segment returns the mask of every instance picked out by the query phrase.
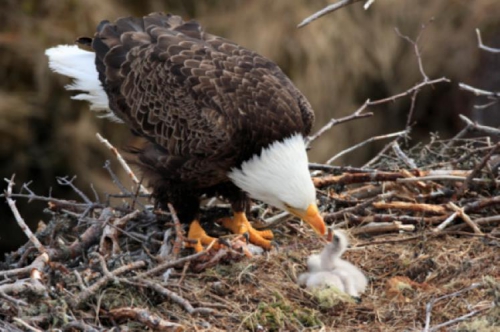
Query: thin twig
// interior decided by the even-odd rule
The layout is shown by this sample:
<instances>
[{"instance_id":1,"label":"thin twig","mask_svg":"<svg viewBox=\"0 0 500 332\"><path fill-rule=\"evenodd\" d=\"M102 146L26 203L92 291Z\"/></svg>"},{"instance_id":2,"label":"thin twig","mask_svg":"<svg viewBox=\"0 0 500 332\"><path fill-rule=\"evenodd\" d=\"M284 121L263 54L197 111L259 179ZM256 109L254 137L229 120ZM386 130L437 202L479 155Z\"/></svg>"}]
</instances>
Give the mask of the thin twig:
<instances>
[{"instance_id":1,"label":"thin twig","mask_svg":"<svg viewBox=\"0 0 500 332\"><path fill-rule=\"evenodd\" d=\"M395 137L399 137L403 136L407 134L407 130L403 130L403 131L396 132L394 133L376 136L370 138L349 148L342 151L337 154L328 160L327 159L326 164L330 164L337 159L344 155L369 143L379 140Z\"/></svg>"},{"instance_id":2,"label":"thin twig","mask_svg":"<svg viewBox=\"0 0 500 332\"><path fill-rule=\"evenodd\" d=\"M120 164L126 172L130 177L134 183L140 187L141 193L149 194L150 192L143 186L142 185L134 173L125 160L118 151L108 140L104 138L98 133L96 133L96 136L100 142L104 144L107 148L111 150L112 152L116 157Z\"/></svg>"},{"instance_id":3,"label":"thin twig","mask_svg":"<svg viewBox=\"0 0 500 332\"><path fill-rule=\"evenodd\" d=\"M350 121L362 118L373 116L373 113L369 112L370 113L362 113L366 108L369 101L368 99L361 107L351 114L347 116L337 119L332 118L330 121L321 128L314 134L308 137L306 141L306 147L308 147L313 141L317 139L327 131L331 129L333 126Z\"/></svg>"},{"instance_id":4,"label":"thin twig","mask_svg":"<svg viewBox=\"0 0 500 332\"><path fill-rule=\"evenodd\" d=\"M8 184L7 190L5 192L5 196L7 201L10 208L13 213L16 220L21 229L41 254L46 253L47 250L29 228L20 214L16 206L16 201L12 199L12 189L14 182L15 174L13 174L10 180L8 179L4 179Z\"/></svg>"},{"instance_id":5,"label":"thin twig","mask_svg":"<svg viewBox=\"0 0 500 332\"><path fill-rule=\"evenodd\" d=\"M478 41L478 46L479 48L492 53L500 53L500 48L494 48L486 46L483 43L480 30L478 29L476 29L476 33Z\"/></svg>"},{"instance_id":6,"label":"thin twig","mask_svg":"<svg viewBox=\"0 0 500 332\"><path fill-rule=\"evenodd\" d=\"M332 12L349 5L363 0L341 0L337 2L328 6L308 17L301 22L297 27L298 28L304 27L304 26L325 15Z\"/></svg>"}]
</instances>

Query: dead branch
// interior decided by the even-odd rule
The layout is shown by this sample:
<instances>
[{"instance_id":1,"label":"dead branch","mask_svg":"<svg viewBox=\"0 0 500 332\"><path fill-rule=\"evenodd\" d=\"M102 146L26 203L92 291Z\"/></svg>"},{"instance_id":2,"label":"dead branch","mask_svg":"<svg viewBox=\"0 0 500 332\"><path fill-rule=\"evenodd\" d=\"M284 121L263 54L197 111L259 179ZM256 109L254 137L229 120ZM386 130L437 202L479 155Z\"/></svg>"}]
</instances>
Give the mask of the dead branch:
<instances>
[{"instance_id":1,"label":"dead branch","mask_svg":"<svg viewBox=\"0 0 500 332\"><path fill-rule=\"evenodd\" d=\"M113 210L110 208L105 208L101 213L100 217L81 235L79 239L73 242L69 247L65 247L56 249L51 249L49 255L52 261L59 261L68 259L76 257L86 250L91 246L98 243L104 228L107 222L113 215Z\"/></svg>"},{"instance_id":2,"label":"dead branch","mask_svg":"<svg viewBox=\"0 0 500 332\"><path fill-rule=\"evenodd\" d=\"M476 29L476 33L478 41L478 46L479 48L492 53L500 53L500 49L498 48L494 48L486 46L483 43L480 30L478 29Z\"/></svg>"},{"instance_id":3,"label":"dead branch","mask_svg":"<svg viewBox=\"0 0 500 332\"><path fill-rule=\"evenodd\" d=\"M185 238L183 229L182 229L181 225L174 208L170 203L168 203L168 207L171 213L174 224L176 235L176 237L174 245L172 251L175 259L179 254L183 243Z\"/></svg>"},{"instance_id":4,"label":"dead branch","mask_svg":"<svg viewBox=\"0 0 500 332\"><path fill-rule=\"evenodd\" d=\"M317 139L327 131L331 129L332 127L337 125L343 123L354 120L373 116L373 113L369 112L370 113L361 113L366 109L368 100L360 108L351 114L347 116L337 119L332 118L330 121L321 128L314 134L308 137L306 141L306 147L308 147L313 141Z\"/></svg>"},{"instance_id":5,"label":"dead branch","mask_svg":"<svg viewBox=\"0 0 500 332\"><path fill-rule=\"evenodd\" d=\"M317 19L327 14L332 12L349 5L350 5L363 0L339 0L339 1L326 7L310 16L305 19L299 24L298 24L297 28L300 28L305 26ZM370 6L368 5L367 9Z\"/></svg>"},{"instance_id":6,"label":"dead branch","mask_svg":"<svg viewBox=\"0 0 500 332\"><path fill-rule=\"evenodd\" d=\"M21 229L41 254L45 253L46 249L36 237L29 228L26 224L24 220L21 216L16 206L15 202L12 198L12 189L14 182L15 174L9 179L4 179L8 184L7 190L5 192L5 196L8 204L10 208L13 213L16 220Z\"/></svg>"},{"instance_id":7,"label":"dead branch","mask_svg":"<svg viewBox=\"0 0 500 332\"><path fill-rule=\"evenodd\" d=\"M367 216L360 216L352 214L347 214L347 218L350 224L355 225L361 225L374 222L375 223L384 222L386 223L391 222L398 221L404 224L408 224L419 225L417 224L433 225L442 222L445 218L445 216L423 217L403 215L385 214L371 214Z\"/></svg>"},{"instance_id":8,"label":"dead branch","mask_svg":"<svg viewBox=\"0 0 500 332\"><path fill-rule=\"evenodd\" d=\"M2 271L0 271L0 277L5 277L14 276L20 277L25 275L29 275L32 271L36 270L39 271L43 271L48 263L49 261L49 255L46 253L42 253L44 254L39 255L31 264L25 267L14 269Z\"/></svg>"},{"instance_id":9,"label":"dead branch","mask_svg":"<svg viewBox=\"0 0 500 332\"><path fill-rule=\"evenodd\" d=\"M464 211L464 209L457 206L452 202L448 202L448 207L457 213L474 231L474 233L479 234L483 234L477 225L470 218Z\"/></svg>"},{"instance_id":10,"label":"dead branch","mask_svg":"<svg viewBox=\"0 0 500 332\"><path fill-rule=\"evenodd\" d=\"M472 290L481 286L484 286L480 283L473 283L471 286L467 287L456 292L451 293L432 300L427 303L426 308L426 313L425 326L423 330L423 332L429 332L438 329L437 326L430 328L431 317L433 305L437 302L444 299L457 296L465 292ZM449 325L449 324L444 323L447 325L441 326L439 328Z\"/></svg>"},{"instance_id":11,"label":"dead branch","mask_svg":"<svg viewBox=\"0 0 500 332\"><path fill-rule=\"evenodd\" d=\"M407 130L403 130L405 131L401 131L389 134L376 136L370 138L353 146L338 153L334 156L328 160L327 159L326 164L330 164L337 159L342 156L365 145L375 141L394 137L402 137L408 134Z\"/></svg>"},{"instance_id":12,"label":"dead branch","mask_svg":"<svg viewBox=\"0 0 500 332\"><path fill-rule=\"evenodd\" d=\"M482 132L486 134L487 135L496 136L500 136L500 130L492 127L477 124L465 116L461 114L459 114L459 116L466 124L470 126L470 130L472 130Z\"/></svg>"},{"instance_id":13,"label":"dead branch","mask_svg":"<svg viewBox=\"0 0 500 332\"><path fill-rule=\"evenodd\" d=\"M151 193L143 186L142 185L134 173L125 160L118 151L108 140L104 138L98 133L96 133L96 136L100 142L104 144L115 156L119 162L122 167L126 172L135 184L139 186L140 188L141 193L147 194Z\"/></svg>"},{"instance_id":14,"label":"dead branch","mask_svg":"<svg viewBox=\"0 0 500 332\"><path fill-rule=\"evenodd\" d=\"M158 331L181 331L184 329L182 325L176 323L170 322L157 315L153 314L148 310L134 307L122 307L120 308L109 310L109 314L113 319L118 321L126 319L137 321L151 329Z\"/></svg>"},{"instance_id":15,"label":"dead branch","mask_svg":"<svg viewBox=\"0 0 500 332\"><path fill-rule=\"evenodd\" d=\"M108 222L104 228L101 236L99 249L101 254L106 255L110 254L115 255L121 252L121 249L119 243L119 234L125 231L123 229L127 223L127 222L135 218L140 214L140 210L136 210L120 218L118 218L110 222Z\"/></svg>"},{"instance_id":16,"label":"dead branch","mask_svg":"<svg viewBox=\"0 0 500 332\"><path fill-rule=\"evenodd\" d=\"M134 279L141 279L150 276L156 275L161 273L168 268L177 266L196 259L204 255L209 252L212 247L215 243L214 241L202 251L173 261L164 262L153 268L134 277Z\"/></svg>"},{"instance_id":17,"label":"dead branch","mask_svg":"<svg viewBox=\"0 0 500 332\"><path fill-rule=\"evenodd\" d=\"M13 320L17 323L21 325L27 329L28 330L34 332L43 332L43 331L34 327L33 327L20 318L16 317L14 317Z\"/></svg>"},{"instance_id":18,"label":"dead branch","mask_svg":"<svg viewBox=\"0 0 500 332\"><path fill-rule=\"evenodd\" d=\"M432 230L435 232L439 232L443 230L445 228L452 222L456 219L455 218L460 214L458 212L454 212L449 216L440 224L434 229Z\"/></svg>"},{"instance_id":19,"label":"dead branch","mask_svg":"<svg viewBox=\"0 0 500 332\"><path fill-rule=\"evenodd\" d=\"M398 221L393 222L385 223L374 223L361 227L352 229L351 233L355 235L366 234L381 234L393 232L398 232L403 231L410 232L414 231L415 227L414 225L405 225Z\"/></svg>"},{"instance_id":20,"label":"dead branch","mask_svg":"<svg viewBox=\"0 0 500 332\"><path fill-rule=\"evenodd\" d=\"M26 296L31 295L42 297L47 296L47 291L46 287L42 284L38 278L28 278L26 279L19 279L12 283L0 285L0 293L5 294L13 294Z\"/></svg>"},{"instance_id":21,"label":"dead branch","mask_svg":"<svg viewBox=\"0 0 500 332\"><path fill-rule=\"evenodd\" d=\"M459 189L457 193L457 196L462 196L469 187L472 181L485 166L492 156L498 149L500 147L500 143L497 143L497 144L493 146L489 152L482 158L480 163L474 167L472 171L467 177L463 184Z\"/></svg>"},{"instance_id":22,"label":"dead branch","mask_svg":"<svg viewBox=\"0 0 500 332\"><path fill-rule=\"evenodd\" d=\"M401 149L396 140L392 145L392 148L394 152L408 167L412 169L416 169L417 167L414 160L413 159L408 157Z\"/></svg>"},{"instance_id":23,"label":"dead branch","mask_svg":"<svg viewBox=\"0 0 500 332\"><path fill-rule=\"evenodd\" d=\"M110 281L117 278L118 276L127 272L143 268L147 264L143 261L136 261L117 268L111 272L105 269L103 277L98 280L94 284L77 294L72 294L72 296L67 299L67 303L68 302L72 308L78 308L83 305L103 287Z\"/></svg>"},{"instance_id":24,"label":"dead branch","mask_svg":"<svg viewBox=\"0 0 500 332\"><path fill-rule=\"evenodd\" d=\"M396 202L385 203L383 202L374 202L372 207L379 209L395 209L412 211L416 212L420 212L438 214L446 214L447 210L445 207L438 205L418 203Z\"/></svg>"},{"instance_id":25,"label":"dead branch","mask_svg":"<svg viewBox=\"0 0 500 332\"><path fill-rule=\"evenodd\" d=\"M394 192L390 192L381 194L371 199L366 200L366 201L355 206L349 208L343 209L334 213L329 213L322 216L327 224L331 224L338 219L343 218L345 214L352 213L358 213L368 207L372 205L375 201L387 199L391 198L394 194Z\"/></svg>"},{"instance_id":26,"label":"dead branch","mask_svg":"<svg viewBox=\"0 0 500 332\"><path fill-rule=\"evenodd\" d=\"M210 314L214 312L214 310L209 308L194 308L187 300L176 293L159 284L155 282L152 282L148 280L143 280L139 281L125 281L133 285L141 287L146 287L151 289L165 296L182 307L190 314L200 313L201 314Z\"/></svg>"}]
</instances>

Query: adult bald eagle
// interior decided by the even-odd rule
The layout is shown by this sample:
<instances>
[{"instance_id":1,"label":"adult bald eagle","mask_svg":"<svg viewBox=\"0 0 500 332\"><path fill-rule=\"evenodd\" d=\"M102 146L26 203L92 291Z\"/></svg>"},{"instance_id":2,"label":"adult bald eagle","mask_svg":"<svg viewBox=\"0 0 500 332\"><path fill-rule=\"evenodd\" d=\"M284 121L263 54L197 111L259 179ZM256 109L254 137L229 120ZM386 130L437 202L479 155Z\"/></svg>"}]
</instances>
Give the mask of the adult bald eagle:
<instances>
[{"instance_id":1,"label":"adult bald eagle","mask_svg":"<svg viewBox=\"0 0 500 332\"><path fill-rule=\"evenodd\" d=\"M248 233L250 241L267 249L271 247L272 232L254 230L244 214L251 197L292 213L307 222L318 234L325 234L326 228L315 202L315 189L310 177L304 137L310 132L314 117L310 104L277 65L268 59L225 39L205 32L196 20L185 22L178 16L154 13L142 18L120 18L115 22L103 21L98 26L94 38L80 38L77 42L91 46L93 53L74 46L63 45L46 50L50 68L56 72L74 78L74 83L66 88L86 92L72 98L91 102L91 109L106 112L106 116L126 124L134 134L144 137L147 143L135 153L137 161L151 182L154 197L159 204L173 203L181 222L190 223L188 238L197 240L193 247L198 251L214 239L205 233L199 222L200 198L203 194L221 195L230 201L235 216L222 224L236 234Z\"/></svg>"}]
</instances>

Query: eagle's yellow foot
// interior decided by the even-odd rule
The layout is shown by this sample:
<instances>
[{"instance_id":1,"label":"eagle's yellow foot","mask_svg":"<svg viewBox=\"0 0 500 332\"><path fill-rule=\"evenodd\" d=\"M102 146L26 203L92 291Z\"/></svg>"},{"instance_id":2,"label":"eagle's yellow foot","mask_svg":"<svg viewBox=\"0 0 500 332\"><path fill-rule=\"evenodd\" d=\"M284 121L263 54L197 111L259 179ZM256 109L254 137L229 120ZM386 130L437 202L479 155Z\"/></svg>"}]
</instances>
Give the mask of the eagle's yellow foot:
<instances>
[{"instance_id":1,"label":"eagle's yellow foot","mask_svg":"<svg viewBox=\"0 0 500 332\"><path fill-rule=\"evenodd\" d=\"M216 240L212 248L217 249L221 248L219 243L217 239L206 234L205 230L201 226L198 220L194 220L190 225L188 233L188 240L194 240L197 242L193 243L189 241L186 242L186 247L190 248L194 248L195 252L200 252L204 250L203 245L207 246Z\"/></svg>"},{"instance_id":2,"label":"eagle's yellow foot","mask_svg":"<svg viewBox=\"0 0 500 332\"><path fill-rule=\"evenodd\" d=\"M223 219L222 224L223 226L231 231L236 234L243 234L248 233L250 242L263 248L268 250L272 248L272 244L270 240L274 238L272 231L266 230L261 231L254 229L247 219L245 213L241 212L234 212L234 219L227 218Z\"/></svg>"}]
</instances>

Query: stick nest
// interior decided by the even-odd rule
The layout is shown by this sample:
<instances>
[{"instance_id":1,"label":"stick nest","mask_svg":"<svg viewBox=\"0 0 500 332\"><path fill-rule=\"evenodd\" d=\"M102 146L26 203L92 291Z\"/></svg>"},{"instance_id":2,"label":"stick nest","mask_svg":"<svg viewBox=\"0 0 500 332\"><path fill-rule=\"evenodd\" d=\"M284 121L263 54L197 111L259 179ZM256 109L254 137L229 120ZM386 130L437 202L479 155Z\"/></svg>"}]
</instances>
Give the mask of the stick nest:
<instances>
[{"instance_id":1,"label":"stick nest","mask_svg":"<svg viewBox=\"0 0 500 332\"><path fill-rule=\"evenodd\" d=\"M35 195L26 184L18 194L12 193L13 181L4 195L9 201L16 197L47 200L50 217L48 224L41 223L33 239L6 257L1 266L0 303L0 327L11 331L60 329L67 331L143 330L147 328L160 331L203 330L209 331L222 330L284 331L325 329L339 331L397 331L413 329L431 331L450 326L465 331L492 331L500 325L500 264L498 172L495 163L497 146L487 138L440 140L435 136L429 144L416 146L405 153L395 148L386 154L380 154L370 167L352 168L317 165L314 178L322 211L328 223L347 229L352 236L353 247L344 257L364 270L370 280L370 286L360 303L325 290L311 293L297 286L296 277L305 269L306 257L323 246L308 227L297 220L272 223L279 246L267 253L248 258L234 246L216 251L209 249L195 255L183 246L183 227L179 225L174 211L155 210L135 193L121 194L104 202L90 200L66 178L58 179L61 185L71 186L82 196L82 203ZM221 231L212 221L231 213L224 205L206 207L202 215L215 233ZM280 212L259 205L252 216L260 220L272 219ZM228 237L231 242L245 244L240 238Z\"/></svg>"}]
</instances>

